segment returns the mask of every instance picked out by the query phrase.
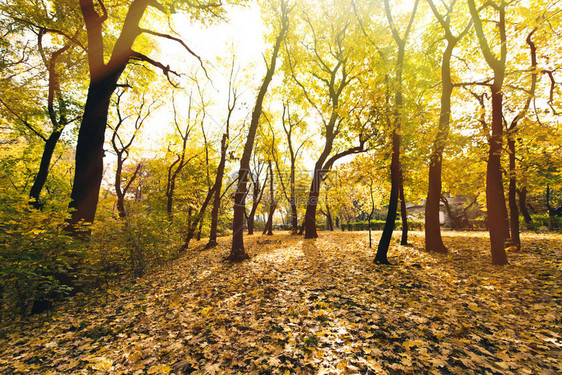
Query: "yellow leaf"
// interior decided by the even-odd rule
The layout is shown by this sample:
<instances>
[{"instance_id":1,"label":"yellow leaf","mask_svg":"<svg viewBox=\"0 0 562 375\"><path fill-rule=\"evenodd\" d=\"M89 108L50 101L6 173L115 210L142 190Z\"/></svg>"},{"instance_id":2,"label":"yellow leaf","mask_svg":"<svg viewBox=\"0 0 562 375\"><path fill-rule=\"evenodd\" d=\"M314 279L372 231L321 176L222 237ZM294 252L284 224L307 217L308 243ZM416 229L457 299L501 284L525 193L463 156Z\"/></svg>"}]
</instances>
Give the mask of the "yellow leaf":
<instances>
[{"instance_id":1,"label":"yellow leaf","mask_svg":"<svg viewBox=\"0 0 562 375\"><path fill-rule=\"evenodd\" d=\"M172 369L171 367L167 365L160 364L158 365L154 365L149 368L147 372L147 374L151 375L152 374L168 374L170 373Z\"/></svg>"}]
</instances>

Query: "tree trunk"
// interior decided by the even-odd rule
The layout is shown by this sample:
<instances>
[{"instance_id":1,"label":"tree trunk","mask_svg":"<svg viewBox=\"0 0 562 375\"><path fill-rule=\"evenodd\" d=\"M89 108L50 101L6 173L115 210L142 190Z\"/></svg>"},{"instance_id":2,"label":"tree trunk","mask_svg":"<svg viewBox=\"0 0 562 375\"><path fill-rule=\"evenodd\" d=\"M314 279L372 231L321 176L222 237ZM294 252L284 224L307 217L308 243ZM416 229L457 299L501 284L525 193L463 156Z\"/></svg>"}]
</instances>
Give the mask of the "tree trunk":
<instances>
[{"instance_id":1,"label":"tree trunk","mask_svg":"<svg viewBox=\"0 0 562 375\"><path fill-rule=\"evenodd\" d=\"M425 214L425 245L426 251L441 253L447 253L448 250L443 243L441 235L439 215L440 211L440 199L442 192L442 158L450 127L451 109L451 98L453 87L451 76L450 62L453 50L457 41L455 38L448 38L448 43L443 55L441 71L442 82L441 105L438 132L434 144L429 167L429 178L428 193L426 201Z\"/></svg>"},{"instance_id":2,"label":"tree trunk","mask_svg":"<svg viewBox=\"0 0 562 375\"><path fill-rule=\"evenodd\" d=\"M400 187L400 200L401 204L400 205L401 212L402 230L401 245L404 246L408 245L408 225L407 212L406 203L404 195L403 180L402 173L399 174L401 174L400 179L401 180Z\"/></svg>"},{"instance_id":3,"label":"tree trunk","mask_svg":"<svg viewBox=\"0 0 562 375\"><path fill-rule=\"evenodd\" d=\"M247 218L247 230L248 230L247 234L249 235L253 235L254 231L254 226L255 214L251 212L250 213Z\"/></svg>"},{"instance_id":4,"label":"tree trunk","mask_svg":"<svg viewBox=\"0 0 562 375\"><path fill-rule=\"evenodd\" d=\"M275 210L276 206L275 205L271 205L270 208L268 215L268 219L264 229L263 234L269 235L273 235L273 217Z\"/></svg>"},{"instance_id":5,"label":"tree trunk","mask_svg":"<svg viewBox=\"0 0 562 375\"><path fill-rule=\"evenodd\" d=\"M327 203L326 205L326 213L327 225L327 229L330 231L334 231L334 226L331 214L329 205Z\"/></svg>"},{"instance_id":6,"label":"tree trunk","mask_svg":"<svg viewBox=\"0 0 562 375\"><path fill-rule=\"evenodd\" d=\"M314 171L313 180L312 180L305 214L304 223L304 238L307 239L317 238L318 237L316 225L316 213L318 200L319 196L320 182L322 178L321 173L322 172L318 162L316 163Z\"/></svg>"},{"instance_id":7,"label":"tree trunk","mask_svg":"<svg viewBox=\"0 0 562 375\"><path fill-rule=\"evenodd\" d=\"M205 212L212 198L214 193L216 193L215 189L216 185L209 190L203 203L199 211L195 216L193 220L189 220L188 225L188 230L185 241L180 250L181 251L185 251L188 249L190 241L194 236L197 229L202 223ZM189 213L191 217L191 206Z\"/></svg>"},{"instance_id":8,"label":"tree trunk","mask_svg":"<svg viewBox=\"0 0 562 375\"><path fill-rule=\"evenodd\" d=\"M406 42L414 20L419 0L415 1L413 9L410 15L410 19L403 38L399 36L398 32L394 27L390 9L389 0L384 1L386 15L391 27L392 34L398 49L396 64L396 78L395 104L392 137L392 151L390 171L391 173L391 189L388 212L385 224L377 250L374 261L375 263L384 264L390 264L387 258L387 255L393 231L395 226L397 207L402 181L400 158L401 128L401 118L403 109L402 76Z\"/></svg>"},{"instance_id":9,"label":"tree trunk","mask_svg":"<svg viewBox=\"0 0 562 375\"><path fill-rule=\"evenodd\" d=\"M228 138L228 134L223 134L221 145L221 158L217 169L217 173L215 181L215 192L212 210L211 213L211 223L209 240L205 248L208 249L217 246L217 239L218 217L220 207L221 199L221 193L225 167L226 162L226 158L227 148L226 143Z\"/></svg>"},{"instance_id":10,"label":"tree trunk","mask_svg":"<svg viewBox=\"0 0 562 375\"><path fill-rule=\"evenodd\" d=\"M292 195L290 204L291 212L291 228L292 226L291 234L296 235L298 232L298 220L297 205L296 207L294 196L293 197Z\"/></svg>"},{"instance_id":11,"label":"tree trunk","mask_svg":"<svg viewBox=\"0 0 562 375\"><path fill-rule=\"evenodd\" d=\"M61 131L54 131L49 137L45 143L39 169L29 194L30 202L34 208L39 209L43 206L40 202L40 194L43 188L48 176L50 163L57 143L61 135Z\"/></svg>"},{"instance_id":12,"label":"tree trunk","mask_svg":"<svg viewBox=\"0 0 562 375\"><path fill-rule=\"evenodd\" d=\"M474 0L467 0L468 5L482 52L487 63L494 70L494 80L491 86L492 112L492 133L488 140L489 149L486 178L486 199L488 227L490 235L492 263L498 265L508 264L505 249L506 240L509 236L509 224L502 179L501 162L501 157L503 141L503 100L502 87L505 74L505 65L507 50L505 23L505 5L503 1L496 9L499 14L499 20L497 24L500 41L500 59L495 57L483 31L482 22L475 4Z\"/></svg>"},{"instance_id":13,"label":"tree trunk","mask_svg":"<svg viewBox=\"0 0 562 375\"><path fill-rule=\"evenodd\" d=\"M78 136L75 160L75 173L71 195L71 202L69 206L72 212L68 224L75 225L82 221L92 223L95 217L103 173L104 141L110 98L116 87L116 83L121 71L118 73L105 78L97 82L91 82L89 89L83 116Z\"/></svg>"},{"instance_id":14,"label":"tree trunk","mask_svg":"<svg viewBox=\"0 0 562 375\"><path fill-rule=\"evenodd\" d=\"M486 199L488 215L488 223L490 236L492 260L493 264L502 265L507 264L507 258L505 250L506 239L509 237L509 230L508 217L502 180L501 161L502 141L503 135L502 96L501 87L495 84L492 87L492 135L489 140L490 145L488 159L486 181Z\"/></svg>"},{"instance_id":15,"label":"tree trunk","mask_svg":"<svg viewBox=\"0 0 562 375\"><path fill-rule=\"evenodd\" d=\"M395 129L392 136L392 154L390 171L391 169L391 189L388 210L386 220L378 246L374 262L382 264L391 264L388 260L387 255L392 235L394 230L397 212L397 208L399 195L400 177L400 164L399 160L400 148L400 138Z\"/></svg>"},{"instance_id":16,"label":"tree trunk","mask_svg":"<svg viewBox=\"0 0 562 375\"><path fill-rule=\"evenodd\" d=\"M122 153L117 152L117 165L115 179L115 187L117 198L117 207L118 213L120 218L126 218L126 213L124 203L124 193L121 188L121 182L122 170L123 164Z\"/></svg>"},{"instance_id":17,"label":"tree trunk","mask_svg":"<svg viewBox=\"0 0 562 375\"><path fill-rule=\"evenodd\" d=\"M508 139L509 165L510 174L509 175L509 189L508 194L509 200L510 221L511 239L511 244L516 247L517 251L521 249L519 221L519 213L517 203L516 190L515 151L516 145L512 135L510 135Z\"/></svg>"},{"instance_id":18,"label":"tree trunk","mask_svg":"<svg viewBox=\"0 0 562 375\"><path fill-rule=\"evenodd\" d=\"M262 111L263 102L269 85L273 77L278 55L282 42L285 38L288 27L288 13L287 4L281 0L281 28L276 38L272 54L271 61L269 65L263 82L258 93L247 135L246 142L240 164L239 176L239 180L235 196L233 224L233 236L231 252L228 258L230 261L239 262L249 258L244 248L243 235L243 225L245 206L245 198L247 190L247 182L251 155L253 148L255 137Z\"/></svg>"},{"instance_id":19,"label":"tree trunk","mask_svg":"<svg viewBox=\"0 0 562 375\"><path fill-rule=\"evenodd\" d=\"M532 223L533 221L528 209L526 200L527 194L527 189L524 185L521 189L517 190L517 191L519 198L519 208L524 219L527 225Z\"/></svg>"}]
</instances>

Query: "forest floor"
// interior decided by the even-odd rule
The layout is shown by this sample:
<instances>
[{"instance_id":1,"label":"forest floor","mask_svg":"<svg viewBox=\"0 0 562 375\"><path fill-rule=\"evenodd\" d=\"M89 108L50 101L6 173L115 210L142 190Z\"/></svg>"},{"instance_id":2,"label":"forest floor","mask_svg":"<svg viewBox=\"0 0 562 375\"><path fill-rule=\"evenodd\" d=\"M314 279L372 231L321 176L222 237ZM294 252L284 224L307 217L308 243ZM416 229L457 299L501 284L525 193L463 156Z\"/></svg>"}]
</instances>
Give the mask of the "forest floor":
<instances>
[{"instance_id":1,"label":"forest floor","mask_svg":"<svg viewBox=\"0 0 562 375\"><path fill-rule=\"evenodd\" d=\"M392 266L373 265L374 249L370 249L366 232L320 232L320 238L313 240L283 234L245 237L251 260L235 265L222 261L228 253L229 238L222 238L218 249L201 251L202 244L197 244L183 257L133 283L122 283L93 294L76 296L50 313L2 329L0 341L0 373L83 374L98 373L121 374L400 374L558 374L562 373L561 299L562 295L562 235L525 233L522 237L524 250L509 253L509 266L491 266L487 232L445 232L444 241L451 251L447 256L423 252L423 234L414 232L410 236L413 247L398 246L394 241L389 253ZM375 233L373 244L377 243L379 233Z\"/></svg>"}]
</instances>

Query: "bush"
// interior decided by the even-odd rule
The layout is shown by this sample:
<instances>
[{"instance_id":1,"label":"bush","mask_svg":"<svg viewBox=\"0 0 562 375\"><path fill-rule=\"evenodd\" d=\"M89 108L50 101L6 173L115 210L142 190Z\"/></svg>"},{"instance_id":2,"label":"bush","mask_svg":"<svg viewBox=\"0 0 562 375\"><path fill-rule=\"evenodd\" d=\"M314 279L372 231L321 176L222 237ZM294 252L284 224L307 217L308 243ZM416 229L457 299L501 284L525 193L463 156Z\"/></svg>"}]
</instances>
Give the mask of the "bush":
<instances>
[{"instance_id":1,"label":"bush","mask_svg":"<svg viewBox=\"0 0 562 375\"><path fill-rule=\"evenodd\" d=\"M540 215L531 215L533 221L528 224L524 224L527 229L532 231L547 230L560 231L562 228L562 217L551 217L545 213Z\"/></svg>"},{"instance_id":2,"label":"bush","mask_svg":"<svg viewBox=\"0 0 562 375\"><path fill-rule=\"evenodd\" d=\"M64 216L54 211L47 209L43 212L31 209L22 198L21 203L2 202L0 225L0 317L9 318L16 314L23 315L42 311L50 307L53 302L60 300L71 294L77 285L77 277L85 256L85 247L81 242L67 235L64 226Z\"/></svg>"}]
</instances>

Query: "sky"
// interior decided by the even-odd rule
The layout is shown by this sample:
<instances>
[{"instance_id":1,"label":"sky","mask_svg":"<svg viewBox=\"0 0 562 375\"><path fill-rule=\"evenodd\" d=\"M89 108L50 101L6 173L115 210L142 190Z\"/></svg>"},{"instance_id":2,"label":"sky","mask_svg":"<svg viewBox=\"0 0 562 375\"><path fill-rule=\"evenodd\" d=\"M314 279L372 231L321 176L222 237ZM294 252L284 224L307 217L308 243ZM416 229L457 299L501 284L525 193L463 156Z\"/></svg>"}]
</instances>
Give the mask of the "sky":
<instances>
[{"instance_id":1,"label":"sky","mask_svg":"<svg viewBox=\"0 0 562 375\"><path fill-rule=\"evenodd\" d=\"M236 54L236 65L242 69L250 67L255 83L260 82L262 77L261 70L265 71L262 54L267 49L263 36L265 29L261 17L260 9L255 4L247 7L233 7L228 10L228 21L206 27L188 20L184 15L179 14L174 17L174 30L178 35L202 60L206 69L209 73L210 80L203 77L198 60L187 52L182 46L175 42L160 38L158 42L159 49L156 54L158 60L170 65L171 69L184 73L198 71L202 78L202 85L206 86L213 101L216 113L211 109L207 117L218 126L223 122L228 94L228 71L217 64L217 59L221 58L227 61L231 59L233 49ZM171 126L162 126L162 124L171 124L173 120L171 103L167 103L159 109L157 118L149 120L146 126L144 139L147 145L160 141L162 137L173 129ZM181 86L189 89L188 81L183 77L180 81ZM247 94L254 94L246 86ZM246 101L250 104L252 98L248 97ZM188 101L185 97L177 102Z\"/></svg>"}]
</instances>

